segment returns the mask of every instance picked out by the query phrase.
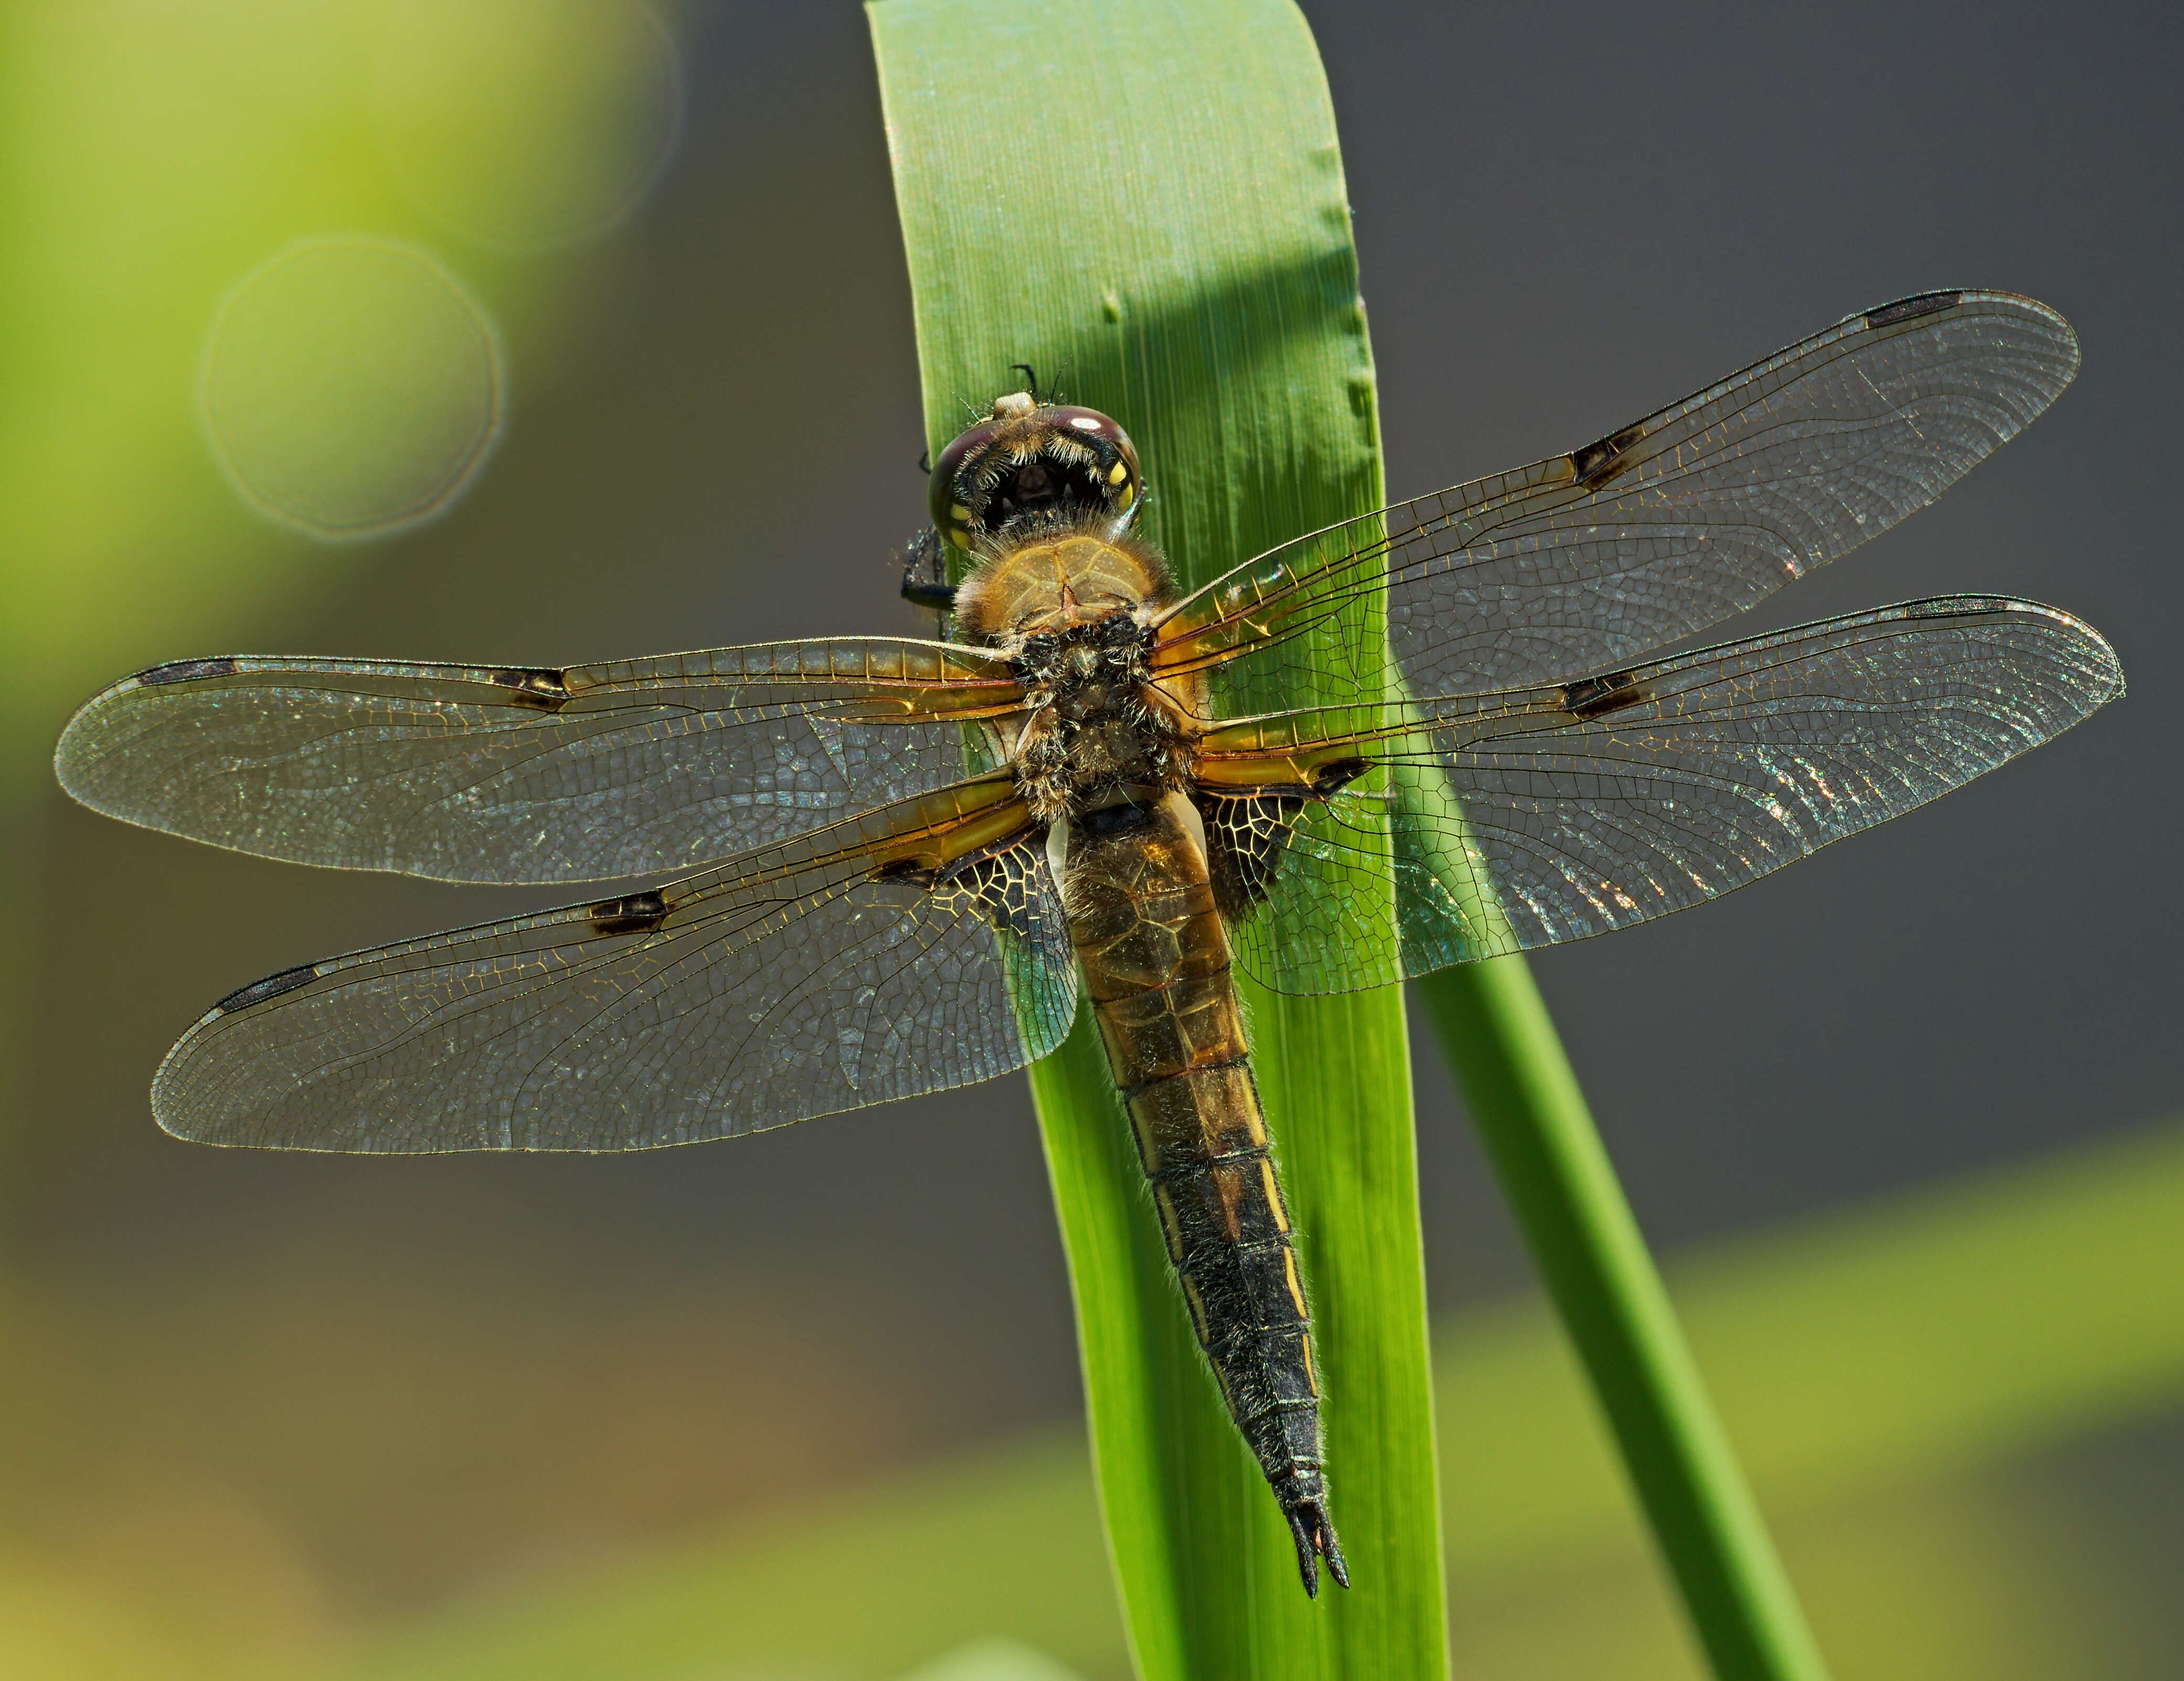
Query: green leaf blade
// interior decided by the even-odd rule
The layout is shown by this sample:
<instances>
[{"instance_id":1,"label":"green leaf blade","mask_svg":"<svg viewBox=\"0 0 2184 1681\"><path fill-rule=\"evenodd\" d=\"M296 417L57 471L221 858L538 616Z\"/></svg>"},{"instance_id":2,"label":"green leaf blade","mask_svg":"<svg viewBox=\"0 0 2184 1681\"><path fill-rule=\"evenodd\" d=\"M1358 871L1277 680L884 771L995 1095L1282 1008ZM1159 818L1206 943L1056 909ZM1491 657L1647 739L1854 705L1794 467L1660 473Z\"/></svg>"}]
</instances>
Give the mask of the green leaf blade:
<instances>
[{"instance_id":1,"label":"green leaf blade","mask_svg":"<svg viewBox=\"0 0 2184 1681\"><path fill-rule=\"evenodd\" d=\"M1183 5L1110 0L1091 9L971 0L888 0L870 8L913 290L930 441L938 448L1028 363L1047 384L1120 419L1138 444L1150 491L1144 523L1188 588L1297 533L1371 511L1383 501L1374 386L1333 115L1310 31L1286 0ZM1334 1515L1357 1586L1304 1599L1287 1530L1196 1350L1089 1016L1032 1075L1073 1283L1101 1498L1137 1662L1146 1677L1431 1676L1446 1673L1446 1634L1407 1045L1400 990L1302 1000L1245 988L1256 1061L1313 1301Z\"/></svg>"}]
</instances>

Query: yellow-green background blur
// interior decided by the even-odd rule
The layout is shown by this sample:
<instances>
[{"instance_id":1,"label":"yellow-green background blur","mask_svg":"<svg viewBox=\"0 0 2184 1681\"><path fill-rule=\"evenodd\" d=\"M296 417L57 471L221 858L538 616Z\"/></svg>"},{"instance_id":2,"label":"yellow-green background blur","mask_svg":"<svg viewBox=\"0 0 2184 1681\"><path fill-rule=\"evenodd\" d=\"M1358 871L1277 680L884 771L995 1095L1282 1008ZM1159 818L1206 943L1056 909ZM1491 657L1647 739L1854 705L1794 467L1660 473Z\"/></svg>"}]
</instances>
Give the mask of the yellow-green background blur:
<instances>
[{"instance_id":1,"label":"yellow-green background blur","mask_svg":"<svg viewBox=\"0 0 2184 1681\"><path fill-rule=\"evenodd\" d=\"M91 817L52 786L50 746L75 704L131 669L203 653L340 653L531 664L841 631L918 632L889 564L923 504L909 308L861 14L827 4L22 0L0 9L0 1677L604 1676L671 1681L1126 1673L1081 1444L1068 1301L1021 1081L743 1141L632 1159L398 1161L237 1156L164 1138L144 1097L161 1050L212 999L276 968L521 905L522 899L247 861ZM1728 7L1449 8L1309 5L1335 89L1379 359L1391 487L1407 494L1573 445L1852 309L1931 286L1995 285L2046 297L2078 325L2086 372L2047 420L1937 508L1796 592L1773 623L1958 588L2058 600L2117 640L2131 698L1991 782L1691 917L1543 958L1537 966L1839 1675L2156 1678L2184 1673L2184 1190L2174 637L2184 615L2173 485L2183 125L2162 72L2184 43L2172 12L1880 5L1778 19ZM1421 1122L1457 1673L1468 1678L1692 1677L1695 1661L1452 1098L1423 1051Z\"/></svg>"}]
</instances>

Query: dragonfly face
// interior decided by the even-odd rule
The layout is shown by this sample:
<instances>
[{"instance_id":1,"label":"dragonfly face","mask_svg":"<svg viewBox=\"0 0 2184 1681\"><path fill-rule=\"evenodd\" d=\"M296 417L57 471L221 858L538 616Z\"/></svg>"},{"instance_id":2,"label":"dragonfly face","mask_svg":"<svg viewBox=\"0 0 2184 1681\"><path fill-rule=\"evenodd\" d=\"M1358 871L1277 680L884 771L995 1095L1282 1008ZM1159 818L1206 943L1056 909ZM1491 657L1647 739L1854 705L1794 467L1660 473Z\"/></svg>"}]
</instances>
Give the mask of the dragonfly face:
<instances>
[{"instance_id":1,"label":"dragonfly face","mask_svg":"<svg viewBox=\"0 0 2184 1681\"><path fill-rule=\"evenodd\" d=\"M933 466L928 505L934 529L966 552L987 552L1039 529L1065 530L1101 525L1117 532L1135 512L1140 487L1137 454L1129 437L1113 419L1090 409L1039 402L1032 391L1004 395L994 401L989 416L952 440Z\"/></svg>"},{"instance_id":2,"label":"dragonfly face","mask_svg":"<svg viewBox=\"0 0 2184 1681\"><path fill-rule=\"evenodd\" d=\"M2076 342L2053 310L2010 294L1952 291L1865 311L1584 448L1300 537L1186 596L1129 525L1143 496L1134 448L1112 419L1013 394L942 454L933 473L934 524L977 562L952 604L961 641L842 637L540 669L236 656L177 661L125 679L86 704L61 738L56 768L78 799L129 821L277 859L471 882L615 882L588 903L300 966L231 994L188 1030L154 1077L153 1111L171 1133L216 1144L332 1150L628 1149L722 1138L1005 1073L1052 1049L1086 999L1096 1016L1174 1266L1212 1372L1290 1527L1308 1589L1322 1561L1345 1580L1322 1468L1309 1319L1231 976L1238 966L1279 992L1334 993L1611 930L1697 904L1941 794L2071 726L2123 690L2113 650L2067 612L1997 595L1920 600L1691 651L1662 654L1914 512L2040 414L2075 373ZM1209 681L1217 669L1262 693L1308 655L1315 677L1339 676L1343 703L1218 717ZM1386 633L1360 632L1357 604L1385 602Z\"/></svg>"}]
</instances>

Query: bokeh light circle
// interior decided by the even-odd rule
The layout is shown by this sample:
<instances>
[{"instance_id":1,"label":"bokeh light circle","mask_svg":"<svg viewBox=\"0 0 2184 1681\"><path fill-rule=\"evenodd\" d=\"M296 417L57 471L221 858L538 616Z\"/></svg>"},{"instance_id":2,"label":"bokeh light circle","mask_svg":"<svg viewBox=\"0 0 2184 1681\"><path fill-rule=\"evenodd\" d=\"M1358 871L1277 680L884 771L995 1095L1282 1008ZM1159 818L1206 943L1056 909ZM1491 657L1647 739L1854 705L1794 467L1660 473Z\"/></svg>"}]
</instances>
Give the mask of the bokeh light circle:
<instances>
[{"instance_id":1,"label":"bokeh light circle","mask_svg":"<svg viewBox=\"0 0 2184 1681\"><path fill-rule=\"evenodd\" d=\"M400 242L353 236L310 239L287 248L240 280L221 303L209 332L199 384L199 415L211 449L244 500L270 518L324 540L354 540L393 534L444 513L471 483L499 441L504 404L503 360L497 335L483 309L427 251Z\"/></svg>"},{"instance_id":2,"label":"bokeh light circle","mask_svg":"<svg viewBox=\"0 0 2184 1681\"><path fill-rule=\"evenodd\" d=\"M526 251L567 243L604 231L629 214L661 174L679 136L682 117L681 69L674 42L652 10L634 0L390 0L377 9L378 47L371 77L372 111L387 156L413 200L434 220L486 246Z\"/></svg>"}]
</instances>

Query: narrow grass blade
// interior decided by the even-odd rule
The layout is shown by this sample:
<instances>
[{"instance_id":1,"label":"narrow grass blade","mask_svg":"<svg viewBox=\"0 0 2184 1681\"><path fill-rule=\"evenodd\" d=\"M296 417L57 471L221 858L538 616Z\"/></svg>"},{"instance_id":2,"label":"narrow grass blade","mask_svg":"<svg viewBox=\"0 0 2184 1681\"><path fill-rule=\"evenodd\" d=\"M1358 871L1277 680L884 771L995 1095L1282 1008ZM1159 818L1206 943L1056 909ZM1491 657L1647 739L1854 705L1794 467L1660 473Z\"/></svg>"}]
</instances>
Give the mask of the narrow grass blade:
<instances>
[{"instance_id":1,"label":"narrow grass blade","mask_svg":"<svg viewBox=\"0 0 2184 1681\"><path fill-rule=\"evenodd\" d=\"M1368 511L1382 500L1375 393L1332 112L1310 32L1287 1L882 0L870 8L913 290L930 440L938 448L1028 364L1067 397L1116 415L1138 443L1150 487L1145 527L1190 585L1298 532ZM1195 1350L1089 1020L1032 1075L1075 1290L1100 1491L1138 1665L1148 1678L1434 1677L1447 1663L1403 1000L1392 989L1310 1001L1246 994L1260 1077L1313 1290L1334 1511L1357 1587L1305 1600L1286 1530Z\"/></svg>"},{"instance_id":2,"label":"narrow grass blade","mask_svg":"<svg viewBox=\"0 0 2184 1681\"><path fill-rule=\"evenodd\" d=\"M1585 1364L1634 1485L1715 1674L1724 1681L1824 1681L1826 1670L1744 1477L1734 1456L1547 1013L1522 958L1502 957L1442 971L1420 982L1421 993L1541 1276Z\"/></svg>"}]
</instances>

